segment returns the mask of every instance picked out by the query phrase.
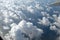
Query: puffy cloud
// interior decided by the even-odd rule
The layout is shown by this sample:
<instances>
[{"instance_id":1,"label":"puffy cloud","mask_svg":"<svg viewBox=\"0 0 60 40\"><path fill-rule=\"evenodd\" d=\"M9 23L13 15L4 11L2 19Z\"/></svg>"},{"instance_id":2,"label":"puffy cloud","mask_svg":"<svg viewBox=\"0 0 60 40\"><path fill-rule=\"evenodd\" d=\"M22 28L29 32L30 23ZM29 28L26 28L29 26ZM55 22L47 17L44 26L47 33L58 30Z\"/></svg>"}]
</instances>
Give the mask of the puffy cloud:
<instances>
[{"instance_id":1,"label":"puffy cloud","mask_svg":"<svg viewBox=\"0 0 60 40\"><path fill-rule=\"evenodd\" d=\"M32 40L33 38L37 38L36 39L40 36L42 35L43 31L43 30L38 28L35 26L33 26L33 24L29 22L27 22L24 20L22 20L18 25L13 23L11 26L12 26L11 30L9 31L9 35L8 35L5 36L6 39L6 36L7 36L8 39L9 36L12 37L13 40L21 40L19 39L23 40L27 40L31 39ZM24 37L23 33L27 35L29 37L25 38L27 37Z\"/></svg>"},{"instance_id":2,"label":"puffy cloud","mask_svg":"<svg viewBox=\"0 0 60 40\"><path fill-rule=\"evenodd\" d=\"M51 22L47 19L49 18L43 17L41 21L40 19L38 23L44 25L48 26L50 23Z\"/></svg>"},{"instance_id":3,"label":"puffy cloud","mask_svg":"<svg viewBox=\"0 0 60 40\"><path fill-rule=\"evenodd\" d=\"M27 22L23 20L19 23L19 25L21 28L22 32L23 32L30 36L30 38L36 37L43 33L43 31L35 26L33 26L33 24L29 22Z\"/></svg>"},{"instance_id":4,"label":"puffy cloud","mask_svg":"<svg viewBox=\"0 0 60 40\"><path fill-rule=\"evenodd\" d=\"M28 11L32 13L34 12L34 8L33 10L32 6L28 6L27 8L27 12Z\"/></svg>"},{"instance_id":5,"label":"puffy cloud","mask_svg":"<svg viewBox=\"0 0 60 40\"><path fill-rule=\"evenodd\" d=\"M3 29L7 30L11 29L7 26L3 26Z\"/></svg>"},{"instance_id":6,"label":"puffy cloud","mask_svg":"<svg viewBox=\"0 0 60 40\"><path fill-rule=\"evenodd\" d=\"M3 21L6 23L12 23L14 21L11 19L5 18Z\"/></svg>"},{"instance_id":7,"label":"puffy cloud","mask_svg":"<svg viewBox=\"0 0 60 40\"><path fill-rule=\"evenodd\" d=\"M6 39L6 40L9 39L9 40L33 40L33 38L35 38L35 40L40 40L41 39L40 37L41 37L42 34L45 32L44 28L43 30L37 27L43 27L43 26L39 26L40 24L45 26L49 26L50 29L47 29L47 30L51 30L51 31L54 30L57 33L57 35L59 35L56 39L58 40L60 40L60 16L57 16L56 14L53 14L52 16L50 16L50 13L47 13L51 11L51 9L54 9L52 7L49 6L46 6L46 7L45 6L44 7L40 5L40 1L36 1L36 0L8 0L6 1L6 0L0 0L0 37L2 33ZM38 15L37 16L34 16L39 13L39 15L42 14L41 16L43 16L42 19L40 19L40 15L38 20L39 20L39 22L38 21L39 25L36 26L33 25L36 24L36 22L34 23L32 22L32 20L37 21L37 19L36 20L34 20L35 18L33 18L31 16L27 16L27 15L30 15L30 13L34 13L34 14L32 14L33 17L38 17ZM50 21L49 18L52 18L54 22L53 23L50 23ZM58 9L57 11L53 11L53 13L59 13ZM49 32L48 34L52 35ZM27 22L27 21L31 21L31 22ZM50 24L52 24L51 26ZM48 31L46 31L47 33ZM28 14L25 13L28 13ZM33 4L31 5L31 4ZM45 8L47 8L45 9ZM30 17L28 18L28 17ZM24 20L24 19L26 19ZM21 21L21 20L23 20ZM43 35L43 36L45 36ZM46 35L46 36L48 36ZM44 1L45 2L45 1ZM59 14L60 15L60 14ZM26 21L25 21L26 20ZM31 23L32 22L32 23ZM50 26L49 26L50 25ZM44 27L45 28L45 27ZM39 39L40 38L40 39Z\"/></svg>"},{"instance_id":8,"label":"puffy cloud","mask_svg":"<svg viewBox=\"0 0 60 40\"><path fill-rule=\"evenodd\" d=\"M18 28L12 28L10 32L10 34L6 34L5 37L6 40L8 39L11 40L28 40L28 38L25 38L22 34L21 30Z\"/></svg>"},{"instance_id":9,"label":"puffy cloud","mask_svg":"<svg viewBox=\"0 0 60 40\"><path fill-rule=\"evenodd\" d=\"M36 3L35 7L40 10L44 10L44 8L38 3Z\"/></svg>"},{"instance_id":10,"label":"puffy cloud","mask_svg":"<svg viewBox=\"0 0 60 40\"><path fill-rule=\"evenodd\" d=\"M56 14L60 13L59 11L53 11L53 13L58 13Z\"/></svg>"},{"instance_id":11,"label":"puffy cloud","mask_svg":"<svg viewBox=\"0 0 60 40\"><path fill-rule=\"evenodd\" d=\"M50 28L52 30L57 30L56 26L55 25L51 25Z\"/></svg>"},{"instance_id":12,"label":"puffy cloud","mask_svg":"<svg viewBox=\"0 0 60 40\"><path fill-rule=\"evenodd\" d=\"M55 22L51 25L55 25L53 26L51 26L50 29L55 31L56 32L58 36L57 37L56 40L60 40L60 25L60 20L59 22L60 18L60 14L59 16L53 15L53 16L55 19L54 18Z\"/></svg>"},{"instance_id":13,"label":"puffy cloud","mask_svg":"<svg viewBox=\"0 0 60 40\"><path fill-rule=\"evenodd\" d=\"M55 17L55 21L57 21L53 23L58 27L60 27L59 23L60 25L60 14L57 18L56 14L54 17Z\"/></svg>"},{"instance_id":14,"label":"puffy cloud","mask_svg":"<svg viewBox=\"0 0 60 40\"><path fill-rule=\"evenodd\" d=\"M53 7L47 6L46 5L46 10L49 12L52 8Z\"/></svg>"},{"instance_id":15,"label":"puffy cloud","mask_svg":"<svg viewBox=\"0 0 60 40\"><path fill-rule=\"evenodd\" d=\"M57 36L55 40L60 40L60 32L59 23L58 26L53 25L55 26L50 26L50 30L51 30L55 31L58 36ZM57 25L57 24L56 23L56 25Z\"/></svg>"},{"instance_id":16,"label":"puffy cloud","mask_svg":"<svg viewBox=\"0 0 60 40\"><path fill-rule=\"evenodd\" d=\"M49 18L51 17L49 14L49 13L42 11L41 12L42 16Z\"/></svg>"}]
</instances>

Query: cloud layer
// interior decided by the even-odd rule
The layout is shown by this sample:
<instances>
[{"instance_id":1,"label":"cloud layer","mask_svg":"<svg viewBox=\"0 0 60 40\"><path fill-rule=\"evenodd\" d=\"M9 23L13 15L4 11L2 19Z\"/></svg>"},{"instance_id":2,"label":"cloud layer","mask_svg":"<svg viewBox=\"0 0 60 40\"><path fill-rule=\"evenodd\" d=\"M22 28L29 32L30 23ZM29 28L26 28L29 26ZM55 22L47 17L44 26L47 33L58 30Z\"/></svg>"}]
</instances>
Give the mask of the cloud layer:
<instances>
[{"instance_id":1,"label":"cloud layer","mask_svg":"<svg viewBox=\"0 0 60 40\"><path fill-rule=\"evenodd\" d=\"M49 6L47 5L51 2L48 3L48 1L47 1L45 6L45 1L40 0L42 1L36 0L26 0L28 1L24 0L15 0L17 1L13 0L6 0L8 1L4 0L0 0L0 36L2 36L4 40L5 39L8 40L6 39L13 40L60 40L60 8L59 10L60 6L55 7L57 6ZM43 2L43 6L42 4Z\"/></svg>"}]
</instances>

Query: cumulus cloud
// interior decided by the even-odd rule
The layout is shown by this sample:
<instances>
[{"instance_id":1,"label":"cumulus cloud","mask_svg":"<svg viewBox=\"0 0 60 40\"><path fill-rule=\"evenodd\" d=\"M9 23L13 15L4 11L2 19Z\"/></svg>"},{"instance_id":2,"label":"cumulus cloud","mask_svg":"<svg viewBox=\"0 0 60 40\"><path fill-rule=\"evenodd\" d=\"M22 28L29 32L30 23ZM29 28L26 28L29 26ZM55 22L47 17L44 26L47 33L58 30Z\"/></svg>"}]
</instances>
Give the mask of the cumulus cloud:
<instances>
[{"instance_id":1,"label":"cumulus cloud","mask_svg":"<svg viewBox=\"0 0 60 40\"><path fill-rule=\"evenodd\" d=\"M53 13L57 13L56 14L60 13L59 11L53 11Z\"/></svg>"},{"instance_id":2,"label":"cumulus cloud","mask_svg":"<svg viewBox=\"0 0 60 40\"><path fill-rule=\"evenodd\" d=\"M33 38L36 38L37 39L40 36L42 35L43 32L43 30L36 27L36 26L33 26L33 24L29 22L26 22L25 20L23 20L17 25L13 23L13 24L11 25L13 27L11 29L9 32L10 35L7 34L5 37L9 37L10 36L12 37L13 40L20 40L21 39L21 40L32 40ZM24 34L25 34L26 36L29 36L27 38L26 37L24 37ZM23 33L25 33L23 34Z\"/></svg>"},{"instance_id":3,"label":"cumulus cloud","mask_svg":"<svg viewBox=\"0 0 60 40\"><path fill-rule=\"evenodd\" d=\"M47 6L46 5L46 10L49 12L52 8L53 7Z\"/></svg>"},{"instance_id":4,"label":"cumulus cloud","mask_svg":"<svg viewBox=\"0 0 60 40\"><path fill-rule=\"evenodd\" d=\"M23 21L20 22L19 25L21 28L21 30L32 38L39 35L41 33L43 33L43 31L35 26L33 26L33 24L29 22L27 22L23 20ZM29 30L29 31L28 32L28 30Z\"/></svg>"},{"instance_id":5,"label":"cumulus cloud","mask_svg":"<svg viewBox=\"0 0 60 40\"><path fill-rule=\"evenodd\" d=\"M41 21L40 19L38 23L44 25L48 26L50 23L51 22L47 19L49 18L43 17Z\"/></svg>"},{"instance_id":6,"label":"cumulus cloud","mask_svg":"<svg viewBox=\"0 0 60 40\"><path fill-rule=\"evenodd\" d=\"M53 39L57 40L60 40L60 15L59 12L60 13L56 8L56 11L51 9L55 8L54 7L46 6L41 6L41 4L40 3L44 1L39 0L41 1L37 0L38 1L34 0L6 0L8 1L4 0L0 0L0 36L4 38L3 39L5 38L7 40L7 39L12 40L42 40L44 39L45 40L47 38L48 38L47 40ZM57 38L55 39L54 36L50 36L48 35L50 35L54 34L52 33L54 32L57 32L55 34L59 35L55 37ZM51 34L50 32L52 31L53 31ZM56 13L58 13L58 14L57 16ZM46 36L49 36L49 39L48 37ZM42 38L40 37L44 38L42 39L40 39ZM50 12L52 11L53 13ZM53 21L55 22L50 22ZM37 22L38 20L38 24ZM45 34L49 34L47 35ZM51 39L50 37L52 37ZM44 26L41 26L42 25ZM49 33L48 32L49 30Z\"/></svg>"},{"instance_id":7,"label":"cumulus cloud","mask_svg":"<svg viewBox=\"0 0 60 40\"><path fill-rule=\"evenodd\" d=\"M55 25L51 25L50 29L53 30L57 30L56 26Z\"/></svg>"},{"instance_id":8,"label":"cumulus cloud","mask_svg":"<svg viewBox=\"0 0 60 40\"><path fill-rule=\"evenodd\" d=\"M39 3L36 3L35 7L40 10L44 10L44 8L42 6L41 7Z\"/></svg>"},{"instance_id":9,"label":"cumulus cloud","mask_svg":"<svg viewBox=\"0 0 60 40\"><path fill-rule=\"evenodd\" d=\"M35 10L31 7L33 6L28 6L27 9L29 12L33 13L34 11Z\"/></svg>"},{"instance_id":10,"label":"cumulus cloud","mask_svg":"<svg viewBox=\"0 0 60 40\"><path fill-rule=\"evenodd\" d=\"M51 26L50 29L55 31L56 33L57 31L57 35L59 35L56 39L56 40L60 40L60 23L59 19L60 21L60 16L58 16L54 15L55 21L52 25L53 25L55 26Z\"/></svg>"}]
</instances>

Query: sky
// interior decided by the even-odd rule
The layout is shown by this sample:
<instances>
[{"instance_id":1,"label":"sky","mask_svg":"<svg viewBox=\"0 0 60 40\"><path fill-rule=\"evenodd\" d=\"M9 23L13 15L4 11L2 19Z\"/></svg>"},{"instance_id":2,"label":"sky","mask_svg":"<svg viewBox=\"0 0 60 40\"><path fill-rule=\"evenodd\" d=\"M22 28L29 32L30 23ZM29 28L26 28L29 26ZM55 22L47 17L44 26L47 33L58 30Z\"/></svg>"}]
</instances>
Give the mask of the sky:
<instances>
[{"instance_id":1,"label":"sky","mask_svg":"<svg viewBox=\"0 0 60 40\"><path fill-rule=\"evenodd\" d=\"M50 6L48 5L55 2L55 0L0 0L0 36L5 40L60 40L60 6Z\"/></svg>"}]
</instances>

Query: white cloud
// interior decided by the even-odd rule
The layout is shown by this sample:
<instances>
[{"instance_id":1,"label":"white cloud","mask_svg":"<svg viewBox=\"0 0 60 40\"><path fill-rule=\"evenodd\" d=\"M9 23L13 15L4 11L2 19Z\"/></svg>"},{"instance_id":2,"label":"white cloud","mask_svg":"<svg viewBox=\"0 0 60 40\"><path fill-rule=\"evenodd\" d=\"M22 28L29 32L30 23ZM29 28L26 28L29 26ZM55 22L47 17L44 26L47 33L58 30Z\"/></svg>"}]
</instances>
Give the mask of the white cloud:
<instances>
[{"instance_id":1,"label":"white cloud","mask_svg":"<svg viewBox=\"0 0 60 40\"><path fill-rule=\"evenodd\" d=\"M11 28L17 25L16 23L13 23L9 26L11 26Z\"/></svg>"},{"instance_id":2,"label":"white cloud","mask_svg":"<svg viewBox=\"0 0 60 40\"><path fill-rule=\"evenodd\" d=\"M5 30L9 30L10 28L7 26L3 26L4 31Z\"/></svg>"},{"instance_id":3,"label":"white cloud","mask_svg":"<svg viewBox=\"0 0 60 40\"><path fill-rule=\"evenodd\" d=\"M33 26L33 24L29 22L27 22L24 20L22 20L19 24L20 27L22 31L23 32L30 36L31 38L35 37L39 35L39 33L43 33L43 31L41 29L37 30L39 29L35 26Z\"/></svg>"},{"instance_id":4,"label":"white cloud","mask_svg":"<svg viewBox=\"0 0 60 40\"><path fill-rule=\"evenodd\" d=\"M33 26L33 24L29 22L27 22L24 20L22 20L17 26L15 23L15 26L12 24L13 27L11 29L9 33L13 39L14 40L14 39L17 40L21 40L19 39L24 40L26 40L24 39L28 40L28 38L26 38L21 34L23 33L29 36L30 38L31 39L35 37L37 37L41 36L41 35L43 32L43 30L38 28L35 26Z\"/></svg>"},{"instance_id":5,"label":"white cloud","mask_svg":"<svg viewBox=\"0 0 60 40\"><path fill-rule=\"evenodd\" d=\"M55 20L54 24L58 27L60 28L60 15L57 17L56 15L54 16Z\"/></svg>"},{"instance_id":6,"label":"white cloud","mask_svg":"<svg viewBox=\"0 0 60 40\"><path fill-rule=\"evenodd\" d=\"M56 14L60 13L59 11L53 11L53 13L57 13Z\"/></svg>"},{"instance_id":7,"label":"white cloud","mask_svg":"<svg viewBox=\"0 0 60 40\"><path fill-rule=\"evenodd\" d=\"M48 26L50 23L51 22L47 19L49 18L43 17L41 21L40 19L38 23L41 24Z\"/></svg>"},{"instance_id":8,"label":"white cloud","mask_svg":"<svg viewBox=\"0 0 60 40\"><path fill-rule=\"evenodd\" d=\"M50 26L50 29L55 31L57 34L58 35L59 35L57 38L56 36L56 40L60 40L60 15L59 16L55 15L53 15L55 22L51 25L55 25L54 26Z\"/></svg>"},{"instance_id":9,"label":"white cloud","mask_svg":"<svg viewBox=\"0 0 60 40\"><path fill-rule=\"evenodd\" d=\"M56 26L54 25L52 26L51 24L50 29L53 30L57 30Z\"/></svg>"},{"instance_id":10,"label":"white cloud","mask_svg":"<svg viewBox=\"0 0 60 40\"><path fill-rule=\"evenodd\" d=\"M27 12L28 11L32 13L34 13L34 8L33 10L32 6L28 6L27 8Z\"/></svg>"},{"instance_id":11,"label":"white cloud","mask_svg":"<svg viewBox=\"0 0 60 40\"><path fill-rule=\"evenodd\" d=\"M59 14L57 21L58 22L60 23L60 16Z\"/></svg>"},{"instance_id":12,"label":"white cloud","mask_svg":"<svg viewBox=\"0 0 60 40\"><path fill-rule=\"evenodd\" d=\"M49 12L52 8L53 7L47 6L46 5L46 10Z\"/></svg>"},{"instance_id":13,"label":"white cloud","mask_svg":"<svg viewBox=\"0 0 60 40\"><path fill-rule=\"evenodd\" d=\"M40 10L44 10L44 8L38 3L36 3L35 7Z\"/></svg>"},{"instance_id":14,"label":"white cloud","mask_svg":"<svg viewBox=\"0 0 60 40\"><path fill-rule=\"evenodd\" d=\"M50 25L50 22L49 19L47 19L51 17L50 14L44 11L44 7L43 7L39 4L39 2L37 4L35 0L17 0L15 1L15 0L0 0L2 2L0 3L0 34L2 33L3 34L6 35L4 36L6 38L6 40L10 39L9 40L12 40L13 39L13 40L29 40L29 38L24 37L24 35L22 33L24 33L25 35L29 36L31 39L35 37L35 38L37 38L43 34L43 30L39 28L38 28L35 26L33 25L33 23L30 22L28 22L22 19L35 20L31 18L27 18L27 16L24 13L23 11L29 12L30 13L31 12L31 13L39 12L40 13L40 11L37 11L37 10L43 10L43 11L41 11L42 16L44 16L42 19L43 20L39 19L39 22L37 23L47 26ZM57 32L57 36L58 34L60 35L60 16L57 16L57 15L52 15L53 17L52 18L55 18L53 20L55 21L54 23L51 23L52 25L50 26L50 30L53 30ZM52 7L46 6L46 10L49 11L52 9ZM54 13L59 13L59 11L53 11ZM60 40L60 36L57 38L57 40ZM33 5L27 3L33 3ZM22 1L24 1L23 3ZM28 6L28 5L30 5ZM22 10L24 10L22 11ZM21 4L20 4L21 3ZM22 20L22 21L21 20ZM10 29L11 28L11 29Z\"/></svg>"},{"instance_id":15,"label":"white cloud","mask_svg":"<svg viewBox=\"0 0 60 40\"><path fill-rule=\"evenodd\" d=\"M41 12L42 16L49 18L51 17L49 14L49 13L42 11Z\"/></svg>"},{"instance_id":16,"label":"white cloud","mask_svg":"<svg viewBox=\"0 0 60 40\"><path fill-rule=\"evenodd\" d=\"M5 23L12 23L14 21L12 19L6 18L3 20Z\"/></svg>"}]
</instances>

